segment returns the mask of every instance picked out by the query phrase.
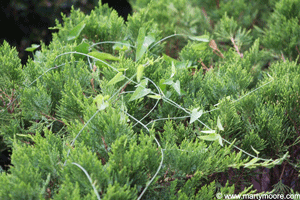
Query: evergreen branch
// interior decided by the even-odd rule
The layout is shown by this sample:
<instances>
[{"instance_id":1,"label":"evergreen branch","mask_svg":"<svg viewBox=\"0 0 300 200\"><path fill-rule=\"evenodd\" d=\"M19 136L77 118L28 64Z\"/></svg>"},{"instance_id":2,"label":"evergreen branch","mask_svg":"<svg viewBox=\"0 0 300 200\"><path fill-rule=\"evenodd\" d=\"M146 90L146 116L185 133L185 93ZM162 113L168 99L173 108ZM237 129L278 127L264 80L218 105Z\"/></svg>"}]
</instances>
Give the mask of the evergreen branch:
<instances>
[{"instance_id":1,"label":"evergreen branch","mask_svg":"<svg viewBox=\"0 0 300 200\"><path fill-rule=\"evenodd\" d=\"M57 121L63 124L64 126L65 124L63 121L56 118L52 116L46 115L48 114L40 113L48 119L55 121Z\"/></svg>"},{"instance_id":2,"label":"evergreen branch","mask_svg":"<svg viewBox=\"0 0 300 200\"><path fill-rule=\"evenodd\" d=\"M72 164L76 165L78 167L84 172L92 186L95 194L96 195L98 200L102 200L101 199L97 190L94 184L93 183L91 178L87 171L80 165L74 162Z\"/></svg>"},{"instance_id":3,"label":"evergreen branch","mask_svg":"<svg viewBox=\"0 0 300 200\"><path fill-rule=\"evenodd\" d=\"M146 186L140 195L137 200L140 200L150 185L156 177L158 174L163 164L164 156L164 154L162 148L160 144L154 135L151 136L155 139L155 140L158 146L160 147L162 156L160 164L155 174L154 175L146 185ZM147 126L146 126L139 120L135 118L128 113L126 111L126 115L127 115L136 121L140 124L150 133L150 131Z\"/></svg>"}]
</instances>

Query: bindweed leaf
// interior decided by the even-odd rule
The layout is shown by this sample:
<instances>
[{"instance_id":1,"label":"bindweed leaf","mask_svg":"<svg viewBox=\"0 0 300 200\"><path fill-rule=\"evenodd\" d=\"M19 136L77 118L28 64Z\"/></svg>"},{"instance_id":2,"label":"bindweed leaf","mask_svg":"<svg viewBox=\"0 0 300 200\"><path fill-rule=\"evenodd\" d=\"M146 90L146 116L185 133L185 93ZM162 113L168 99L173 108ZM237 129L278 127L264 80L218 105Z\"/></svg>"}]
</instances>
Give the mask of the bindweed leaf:
<instances>
[{"instance_id":1,"label":"bindweed leaf","mask_svg":"<svg viewBox=\"0 0 300 200\"><path fill-rule=\"evenodd\" d=\"M219 130L224 131L224 129L220 121L220 118L218 116L217 122L217 126Z\"/></svg>"},{"instance_id":2,"label":"bindweed leaf","mask_svg":"<svg viewBox=\"0 0 300 200\"><path fill-rule=\"evenodd\" d=\"M147 89L146 87L148 83L148 81L149 80L146 79L142 80L135 91L132 95L130 99L129 100L129 101L133 101L134 100L139 99L147 95L151 92L151 89Z\"/></svg>"},{"instance_id":3,"label":"bindweed leaf","mask_svg":"<svg viewBox=\"0 0 300 200\"><path fill-rule=\"evenodd\" d=\"M113 50L120 51L125 51L129 49L130 48L130 44L126 42L121 43L123 44L117 43L113 45Z\"/></svg>"},{"instance_id":4,"label":"bindweed leaf","mask_svg":"<svg viewBox=\"0 0 300 200\"><path fill-rule=\"evenodd\" d=\"M83 21L80 23L71 30L68 35L67 39L68 41L73 40L79 37L80 34L84 28L86 24L85 25L84 21Z\"/></svg>"},{"instance_id":5,"label":"bindweed leaf","mask_svg":"<svg viewBox=\"0 0 300 200\"><path fill-rule=\"evenodd\" d=\"M176 71L176 70L173 60L172 62L172 66L171 67L172 73L170 78L171 78L175 75Z\"/></svg>"},{"instance_id":6,"label":"bindweed leaf","mask_svg":"<svg viewBox=\"0 0 300 200\"><path fill-rule=\"evenodd\" d=\"M143 77L144 66L140 64L137 68L137 81L140 82L142 75Z\"/></svg>"},{"instance_id":7,"label":"bindweed leaf","mask_svg":"<svg viewBox=\"0 0 300 200\"><path fill-rule=\"evenodd\" d=\"M168 85L170 85L174 84L173 79L168 79L164 81L163 84Z\"/></svg>"},{"instance_id":8,"label":"bindweed leaf","mask_svg":"<svg viewBox=\"0 0 300 200\"><path fill-rule=\"evenodd\" d=\"M90 45L84 41L82 41L76 48L75 46L75 51L78 52L86 54L88 54Z\"/></svg>"},{"instance_id":9,"label":"bindweed leaf","mask_svg":"<svg viewBox=\"0 0 300 200\"><path fill-rule=\"evenodd\" d=\"M172 84L172 85L176 92L180 95L181 94L180 87L180 82L178 79L176 82Z\"/></svg>"},{"instance_id":10,"label":"bindweed leaf","mask_svg":"<svg viewBox=\"0 0 300 200\"><path fill-rule=\"evenodd\" d=\"M32 44L31 47L27 47L25 50L25 51L32 52L36 50L36 49L40 47L40 45L34 44Z\"/></svg>"},{"instance_id":11,"label":"bindweed leaf","mask_svg":"<svg viewBox=\"0 0 300 200\"><path fill-rule=\"evenodd\" d=\"M202 110L198 111L198 108L195 108L194 110L193 108L190 119L190 124L197 120L199 118L200 118L203 113L203 111Z\"/></svg>"},{"instance_id":12,"label":"bindweed leaf","mask_svg":"<svg viewBox=\"0 0 300 200\"><path fill-rule=\"evenodd\" d=\"M205 42L209 42L209 36L207 35L203 35L201 36L189 36L188 35L189 39L197 41Z\"/></svg>"},{"instance_id":13,"label":"bindweed leaf","mask_svg":"<svg viewBox=\"0 0 300 200\"><path fill-rule=\"evenodd\" d=\"M209 130L205 131L200 131L203 133L210 134L215 133L215 130Z\"/></svg>"},{"instance_id":14,"label":"bindweed leaf","mask_svg":"<svg viewBox=\"0 0 300 200\"><path fill-rule=\"evenodd\" d=\"M143 46L143 45L145 38L145 27L144 29L143 27L139 29L139 32L137 40L136 58L136 62L137 61L143 56L147 49Z\"/></svg>"},{"instance_id":15,"label":"bindweed leaf","mask_svg":"<svg viewBox=\"0 0 300 200\"><path fill-rule=\"evenodd\" d=\"M89 53L87 54L96 58L104 61L105 60L109 60L116 61L120 60L119 58L112 55L108 53L101 52L95 51Z\"/></svg>"},{"instance_id":16,"label":"bindweed leaf","mask_svg":"<svg viewBox=\"0 0 300 200\"><path fill-rule=\"evenodd\" d=\"M123 72L120 72L118 73L109 81L107 85L112 85L116 84L116 83L121 81L125 78L122 73Z\"/></svg>"},{"instance_id":17,"label":"bindweed leaf","mask_svg":"<svg viewBox=\"0 0 300 200\"><path fill-rule=\"evenodd\" d=\"M147 95L147 97L155 99L159 99L158 100L162 98L161 95Z\"/></svg>"},{"instance_id":18,"label":"bindweed leaf","mask_svg":"<svg viewBox=\"0 0 300 200\"><path fill-rule=\"evenodd\" d=\"M200 139L208 141L214 141L218 139L219 139L219 134L213 133L211 134L202 136L198 136Z\"/></svg>"},{"instance_id":19,"label":"bindweed leaf","mask_svg":"<svg viewBox=\"0 0 300 200\"><path fill-rule=\"evenodd\" d=\"M136 58L136 61L140 60L140 59L145 53L148 49L148 48L155 40L155 38L151 35L145 36L146 32L144 27L142 27L141 29L140 27L139 34L137 40Z\"/></svg>"}]
</instances>

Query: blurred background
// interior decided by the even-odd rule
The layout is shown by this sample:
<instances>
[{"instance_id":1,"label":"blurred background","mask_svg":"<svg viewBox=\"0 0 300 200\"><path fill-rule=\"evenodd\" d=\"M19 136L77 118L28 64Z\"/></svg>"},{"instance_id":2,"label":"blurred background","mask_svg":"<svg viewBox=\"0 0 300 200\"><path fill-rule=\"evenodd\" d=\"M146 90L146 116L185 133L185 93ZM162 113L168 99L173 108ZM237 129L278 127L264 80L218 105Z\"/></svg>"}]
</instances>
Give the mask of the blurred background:
<instances>
[{"instance_id":1,"label":"blurred background","mask_svg":"<svg viewBox=\"0 0 300 200\"><path fill-rule=\"evenodd\" d=\"M75 9L78 9L87 14L99 3L99 0L2 0L0 3L1 7L0 18L1 27L0 38L0 43L1 45L5 39L11 45L16 47L23 64L26 63L29 53L25 51L26 48L31 46L31 44L38 44L42 41L47 44L49 44L52 38L51 34L54 30L49 30L48 27L54 27L56 18L60 23L62 19L61 14L62 13L68 16L73 5ZM128 15L132 12L131 5L125 0L102 0L102 4L108 3L109 6L114 9L126 20Z\"/></svg>"}]
</instances>

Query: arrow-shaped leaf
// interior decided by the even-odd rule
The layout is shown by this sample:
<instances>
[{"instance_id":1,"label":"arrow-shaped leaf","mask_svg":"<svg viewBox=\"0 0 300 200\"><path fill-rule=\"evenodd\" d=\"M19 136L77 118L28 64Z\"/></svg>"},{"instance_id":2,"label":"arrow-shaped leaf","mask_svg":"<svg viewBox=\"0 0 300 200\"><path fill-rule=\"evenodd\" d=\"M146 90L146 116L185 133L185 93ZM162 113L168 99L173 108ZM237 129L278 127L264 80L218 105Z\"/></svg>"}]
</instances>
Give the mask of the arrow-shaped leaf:
<instances>
[{"instance_id":1,"label":"arrow-shaped leaf","mask_svg":"<svg viewBox=\"0 0 300 200\"><path fill-rule=\"evenodd\" d=\"M217 125L219 130L224 131L224 129L220 121L220 120L219 116L217 120Z\"/></svg>"},{"instance_id":2,"label":"arrow-shaped leaf","mask_svg":"<svg viewBox=\"0 0 300 200\"><path fill-rule=\"evenodd\" d=\"M180 82L178 79L176 82L172 84L172 85L176 92L180 95L181 94L180 89Z\"/></svg>"},{"instance_id":3,"label":"arrow-shaped leaf","mask_svg":"<svg viewBox=\"0 0 300 200\"><path fill-rule=\"evenodd\" d=\"M147 48L143 47L144 39L145 41L145 36L146 32L144 27L143 27L139 29L139 32L137 40L136 58L136 61L138 61L143 55L146 51L146 49Z\"/></svg>"},{"instance_id":4,"label":"arrow-shaped leaf","mask_svg":"<svg viewBox=\"0 0 300 200\"><path fill-rule=\"evenodd\" d=\"M101 60L108 60L117 61L121 59L119 58L114 56L108 53L106 53L102 52L94 51L87 54Z\"/></svg>"},{"instance_id":5,"label":"arrow-shaped leaf","mask_svg":"<svg viewBox=\"0 0 300 200\"><path fill-rule=\"evenodd\" d=\"M203 111L202 110L198 111L198 108L196 108L192 110L190 121L190 124L197 120L199 118L200 118L203 113Z\"/></svg>"},{"instance_id":6,"label":"arrow-shaped leaf","mask_svg":"<svg viewBox=\"0 0 300 200\"><path fill-rule=\"evenodd\" d=\"M145 96L151 92L151 89L149 89L145 88L148 82L148 81L149 80L146 79L142 80L140 84L138 86L134 93L132 95L130 99L129 100L129 101L133 101L134 100L139 99Z\"/></svg>"},{"instance_id":7,"label":"arrow-shaped leaf","mask_svg":"<svg viewBox=\"0 0 300 200\"><path fill-rule=\"evenodd\" d=\"M154 37L150 35L146 36L146 31L144 27L142 27L141 29L140 27L139 34L137 40L136 58L136 62L137 61L144 55L148 48L155 40L155 38Z\"/></svg>"},{"instance_id":8,"label":"arrow-shaped leaf","mask_svg":"<svg viewBox=\"0 0 300 200\"><path fill-rule=\"evenodd\" d=\"M32 44L31 47L27 47L25 50L25 51L32 52L38 48L40 47L40 45L34 44Z\"/></svg>"},{"instance_id":9,"label":"arrow-shaped leaf","mask_svg":"<svg viewBox=\"0 0 300 200\"><path fill-rule=\"evenodd\" d=\"M143 65L139 65L137 68L137 80L139 83L142 76L143 76L144 66Z\"/></svg>"},{"instance_id":10,"label":"arrow-shaped leaf","mask_svg":"<svg viewBox=\"0 0 300 200\"><path fill-rule=\"evenodd\" d=\"M219 139L220 135L215 133L211 134L210 134L202 136L198 136L200 139L208 141L214 141L218 139Z\"/></svg>"},{"instance_id":11,"label":"arrow-shaped leaf","mask_svg":"<svg viewBox=\"0 0 300 200\"><path fill-rule=\"evenodd\" d=\"M86 24L85 25L84 21L83 21L80 23L71 30L68 35L67 39L68 41L76 39L80 34L84 28Z\"/></svg>"},{"instance_id":12,"label":"arrow-shaped leaf","mask_svg":"<svg viewBox=\"0 0 300 200\"><path fill-rule=\"evenodd\" d=\"M109 81L107 85L112 85L116 84L116 83L121 81L125 78L122 73L123 72L120 72L118 73Z\"/></svg>"},{"instance_id":13,"label":"arrow-shaped leaf","mask_svg":"<svg viewBox=\"0 0 300 200\"><path fill-rule=\"evenodd\" d=\"M87 54L89 50L88 50L90 45L84 41L82 41L76 48L75 46L75 51L82 53Z\"/></svg>"}]
</instances>

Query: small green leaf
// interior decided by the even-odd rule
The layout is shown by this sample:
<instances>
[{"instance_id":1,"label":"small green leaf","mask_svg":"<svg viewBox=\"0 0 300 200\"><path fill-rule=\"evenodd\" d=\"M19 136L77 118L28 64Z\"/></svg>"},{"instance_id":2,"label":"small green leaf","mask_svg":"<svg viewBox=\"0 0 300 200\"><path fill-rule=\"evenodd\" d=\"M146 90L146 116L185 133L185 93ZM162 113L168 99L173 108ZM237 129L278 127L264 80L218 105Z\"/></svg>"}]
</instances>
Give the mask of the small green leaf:
<instances>
[{"instance_id":1,"label":"small green leaf","mask_svg":"<svg viewBox=\"0 0 300 200\"><path fill-rule=\"evenodd\" d=\"M116 84L116 83L121 81L124 80L125 77L123 76L122 72L117 73L110 81L109 81L107 85L110 86L108 85L112 85Z\"/></svg>"},{"instance_id":2,"label":"small green leaf","mask_svg":"<svg viewBox=\"0 0 300 200\"><path fill-rule=\"evenodd\" d=\"M103 60L108 60L117 61L121 59L119 58L114 56L108 53L101 52L95 51L89 53L87 54L96 58L105 61Z\"/></svg>"},{"instance_id":3,"label":"small green leaf","mask_svg":"<svg viewBox=\"0 0 300 200\"><path fill-rule=\"evenodd\" d=\"M222 147L223 145L223 140L221 136L222 135L217 134L219 135L218 141L219 139L219 143Z\"/></svg>"},{"instance_id":4,"label":"small green leaf","mask_svg":"<svg viewBox=\"0 0 300 200\"><path fill-rule=\"evenodd\" d=\"M121 43L123 44L117 43L113 45L113 50L120 51L125 51L129 49L130 48L130 44L126 42Z\"/></svg>"},{"instance_id":5,"label":"small green leaf","mask_svg":"<svg viewBox=\"0 0 300 200\"><path fill-rule=\"evenodd\" d=\"M148 49L148 48L155 40L156 39L152 36L151 35L145 36L146 32L145 28L144 27L140 28L139 33L137 40L136 58L136 61L138 61L145 53Z\"/></svg>"},{"instance_id":6,"label":"small green leaf","mask_svg":"<svg viewBox=\"0 0 300 200\"><path fill-rule=\"evenodd\" d=\"M172 85L176 92L180 95L181 94L180 89L180 82L178 79L176 82L172 84Z\"/></svg>"},{"instance_id":7,"label":"small green leaf","mask_svg":"<svg viewBox=\"0 0 300 200\"><path fill-rule=\"evenodd\" d=\"M143 27L139 29L139 32L137 40L136 58L136 61L138 61L143 55L146 51L145 47L143 47L144 39L145 41L145 36L146 32L144 27Z\"/></svg>"},{"instance_id":8,"label":"small green leaf","mask_svg":"<svg viewBox=\"0 0 300 200\"><path fill-rule=\"evenodd\" d=\"M163 79L162 78L159 82L159 87L164 93L166 89L166 84L164 84L165 80Z\"/></svg>"},{"instance_id":9,"label":"small green leaf","mask_svg":"<svg viewBox=\"0 0 300 200\"><path fill-rule=\"evenodd\" d=\"M163 57L162 57L164 61L165 61L171 64L173 61L176 65L178 62L179 61L165 54L163 54Z\"/></svg>"},{"instance_id":10,"label":"small green leaf","mask_svg":"<svg viewBox=\"0 0 300 200\"><path fill-rule=\"evenodd\" d=\"M163 84L168 85L170 85L174 84L173 79L168 79L164 81Z\"/></svg>"},{"instance_id":11,"label":"small green leaf","mask_svg":"<svg viewBox=\"0 0 300 200\"><path fill-rule=\"evenodd\" d=\"M203 113L203 111L202 110L198 111L199 108L195 108L194 110L193 108L190 119L190 124L197 120L199 118L200 118Z\"/></svg>"},{"instance_id":12,"label":"small green leaf","mask_svg":"<svg viewBox=\"0 0 300 200\"><path fill-rule=\"evenodd\" d=\"M90 45L84 41L82 41L76 48L75 46L75 51L78 52L86 54L88 54Z\"/></svg>"},{"instance_id":13,"label":"small green leaf","mask_svg":"<svg viewBox=\"0 0 300 200\"><path fill-rule=\"evenodd\" d=\"M68 41L76 39L78 37L79 37L80 34L84 28L86 24L85 25L84 21L83 21L80 23L71 30L68 35L67 39Z\"/></svg>"},{"instance_id":14,"label":"small green leaf","mask_svg":"<svg viewBox=\"0 0 300 200\"><path fill-rule=\"evenodd\" d=\"M101 110L102 110L109 106L109 104L106 100L110 99L109 98L109 95L105 95L103 98L103 95L100 94L98 95L94 98L93 102L96 103L98 109Z\"/></svg>"},{"instance_id":15,"label":"small green leaf","mask_svg":"<svg viewBox=\"0 0 300 200\"><path fill-rule=\"evenodd\" d=\"M214 141L219 139L220 135L215 133L211 133L213 134L209 134L204 136L198 136L200 139L208 141Z\"/></svg>"},{"instance_id":16,"label":"small green leaf","mask_svg":"<svg viewBox=\"0 0 300 200\"><path fill-rule=\"evenodd\" d=\"M129 100L129 101L133 101L134 100L139 99L145 96L151 92L151 89L144 88L147 86L148 81L149 80L145 79L143 80L142 80L135 91L132 95L130 99Z\"/></svg>"},{"instance_id":17,"label":"small green leaf","mask_svg":"<svg viewBox=\"0 0 300 200\"><path fill-rule=\"evenodd\" d=\"M201 36L189 36L188 35L189 39L197 41L205 42L209 42L209 36L207 35L203 35Z\"/></svg>"},{"instance_id":18,"label":"small green leaf","mask_svg":"<svg viewBox=\"0 0 300 200\"><path fill-rule=\"evenodd\" d=\"M192 64L192 62L190 61L179 61L181 62L177 62L176 67L178 69L184 69L189 68Z\"/></svg>"},{"instance_id":19,"label":"small green leaf","mask_svg":"<svg viewBox=\"0 0 300 200\"><path fill-rule=\"evenodd\" d=\"M36 49L40 47L40 45L34 44L32 44L31 47L26 48L25 51L32 52L36 50Z\"/></svg>"},{"instance_id":20,"label":"small green leaf","mask_svg":"<svg viewBox=\"0 0 300 200\"><path fill-rule=\"evenodd\" d=\"M173 60L172 62L172 66L171 67L172 73L170 78L171 78L175 75L176 71L176 70Z\"/></svg>"},{"instance_id":21,"label":"small green leaf","mask_svg":"<svg viewBox=\"0 0 300 200\"><path fill-rule=\"evenodd\" d=\"M140 64L137 68L137 81L140 82L142 75L143 77L144 66Z\"/></svg>"},{"instance_id":22,"label":"small green leaf","mask_svg":"<svg viewBox=\"0 0 300 200\"><path fill-rule=\"evenodd\" d=\"M222 131L224 131L224 129L220 121L220 119L218 115L217 123L218 129Z\"/></svg>"},{"instance_id":23,"label":"small green leaf","mask_svg":"<svg viewBox=\"0 0 300 200\"><path fill-rule=\"evenodd\" d=\"M147 97L155 99L159 99L158 100L162 98L161 95L147 95Z\"/></svg>"},{"instance_id":24,"label":"small green leaf","mask_svg":"<svg viewBox=\"0 0 300 200\"><path fill-rule=\"evenodd\" d=\"M205 131L200 131L203 133L210 134L215 133L215 130L209 130Z\"/></svg>"}]
</instances>

